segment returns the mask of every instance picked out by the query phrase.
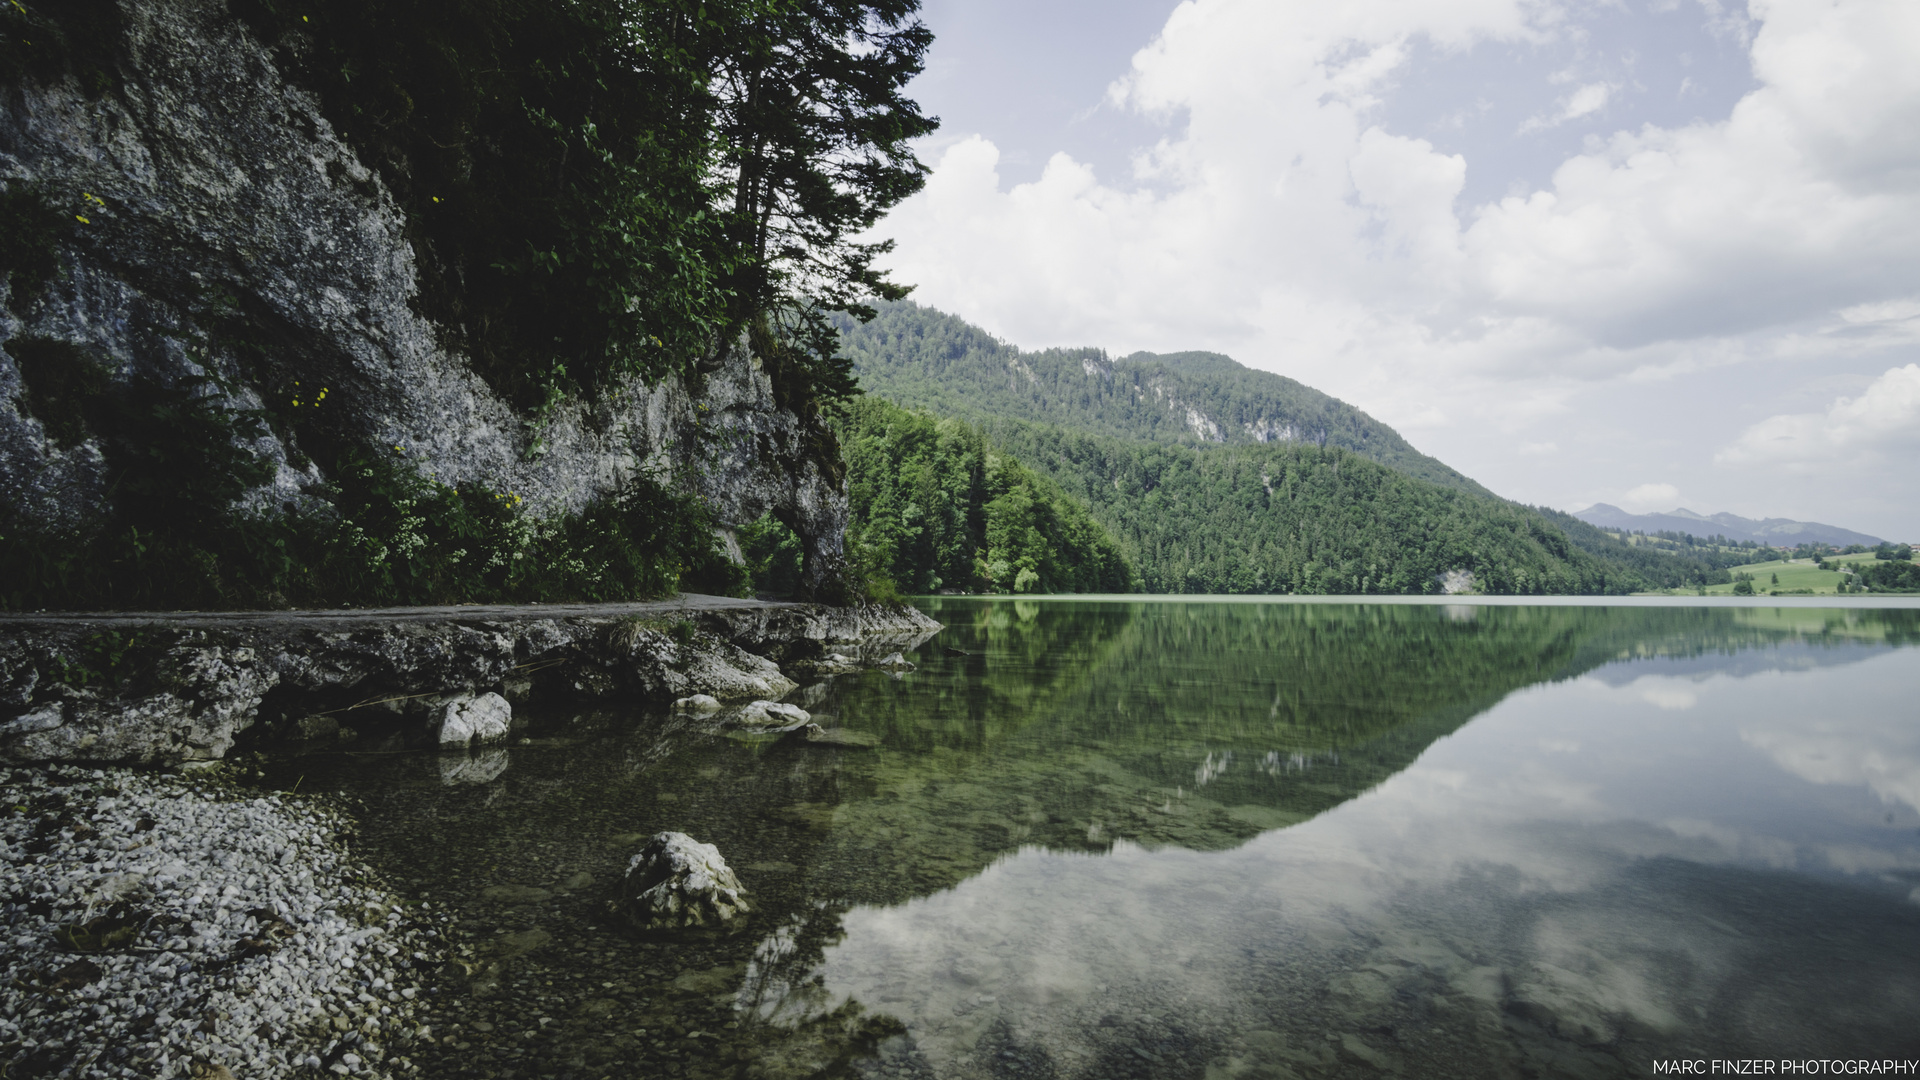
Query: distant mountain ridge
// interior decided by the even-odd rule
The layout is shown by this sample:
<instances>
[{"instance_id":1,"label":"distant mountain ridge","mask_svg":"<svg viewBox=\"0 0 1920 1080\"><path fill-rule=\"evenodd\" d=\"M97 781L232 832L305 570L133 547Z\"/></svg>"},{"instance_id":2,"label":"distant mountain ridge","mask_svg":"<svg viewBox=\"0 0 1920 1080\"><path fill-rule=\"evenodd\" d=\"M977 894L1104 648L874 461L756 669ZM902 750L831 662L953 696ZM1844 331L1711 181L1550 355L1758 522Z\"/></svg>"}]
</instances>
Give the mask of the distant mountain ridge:
<instances>
[{"instance_id":1,"label":"distant mountain ridge","mask_svg":"<svg viewBox=\"0 0 1920 1080\"><path fill-rule=\"evenodd\" d=\"M1193 446L1291 443L1343 449L1422 480L1492 498L1491 491L1436 459L1419 452L1392 428L1351 405L1284 376L1247 367L1224 355L1209 352L1135 353L1116 360L1097 347L1024 351L957 317L907 301L880 306L878 317L864 325L841 319L842 349L854 362L862 388L904 405L980 424L1011 420L1052 425L1133 441Z\"/></svg>"},{"instance_id":2,"label":"distant mountain ridge","mask_svg":"<svg viewBox=\"0 0 1920 1080\"><path fill-rule=\"evenodd\" d=\"M1872 546L1885 542L1882 538L1822 523L1797 521L1783 518L1749 519L1729 513L1703 515L1680 507L1670 512L1635 515L1611 504L1600 503L1574 512L1573 516L1601 528L1654 533L1665 531L1685 533L1704 538L1718 534L1734 541L1746 540L1777 546L1791 546L1803 543L1823 543L1839 546L1858 544Z\"/></svg>"}]
</instances>

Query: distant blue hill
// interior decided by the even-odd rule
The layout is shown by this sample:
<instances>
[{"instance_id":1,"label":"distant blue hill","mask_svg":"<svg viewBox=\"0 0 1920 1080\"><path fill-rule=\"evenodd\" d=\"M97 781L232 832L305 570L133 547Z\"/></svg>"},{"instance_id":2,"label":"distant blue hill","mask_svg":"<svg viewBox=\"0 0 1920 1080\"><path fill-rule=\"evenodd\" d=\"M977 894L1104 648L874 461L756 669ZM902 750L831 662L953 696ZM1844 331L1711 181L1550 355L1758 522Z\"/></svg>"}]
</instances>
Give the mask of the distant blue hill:
<instances>
[{"instance_id":1,"label":"distant blue hill","mask_svg":"<svg viewBox=\"0 0 1920 1080\"><path fill-rule=\"evenodd\" d=\"M1792 546L1803 543L1824 543L1837 546L1856 544L1872 546L1884 542L1881 538L1830 525L1779 518L1749 519L1729 513L1702 515L1683 508L1664 513L1634 515L1610 504L1600 503L1575 512L1573 516L1601 528L1654 533L1665 531L1685 533L1703 538L1720 534L1734 541L1749 540L1775 546Z\"/></svg>"}]
</instances>

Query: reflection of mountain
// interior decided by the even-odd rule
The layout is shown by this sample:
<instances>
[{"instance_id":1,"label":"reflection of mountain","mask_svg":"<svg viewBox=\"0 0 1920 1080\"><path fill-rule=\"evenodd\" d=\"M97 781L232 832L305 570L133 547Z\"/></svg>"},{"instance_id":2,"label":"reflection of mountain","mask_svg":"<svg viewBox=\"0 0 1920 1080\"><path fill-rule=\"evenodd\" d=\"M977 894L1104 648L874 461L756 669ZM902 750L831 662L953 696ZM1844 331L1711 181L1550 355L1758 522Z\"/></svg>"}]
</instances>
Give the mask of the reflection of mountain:
<instances>
[{"instance_id":1,"label":"reflection of mountain","mask_svg":"<svg viewBox=\"0 0 1920 1080\"><path fill-rule=\"evenodd\" d=\"M312 759L287 772L365 798L363 850L404 883L454 899L479 936L535 918L557 941L511 974L499 1016L557 1008L534 995L547 985L634 986L613 1018L581 1024L564 1037L645 1071L667 1063L657 1042L622 1043L634 1029L728 1030L723 1047L771 1075L820 1073L878 1032L809 981L853 903L882 908L947 890L1028 844L1065 852L1107 853L1118 840L1212 852L1330 809L1383 782L1483 710L1516 690L1638 658L1677 657L1689 665L1740 665L1757 655L1815 655L1840 642L1901 644L1919 640L1920 612L1661 608L1200 604L940 600L934 613L950 628L917 651L918 670L899 678L876 672L838 678L807 702L821 723L876 735L878 747L731 741L658 717L538 726L499 775L446 787L436 763L419 759L359 758L354 776ZM742 934L661 950L614 934L599 920L606 892L645 833L678 829L718 845L744 881L755 908ZM486 898L490 885L557 887L578 872L601 884L535 909ZM727 992L744 989L768 1018L813 1017L796 1028L754 1022ZM1812 770L1817 749L1776 739L1763 749Z\"/></svg>"},{"instance_id":2,"label":"reflection of mountain","mask_svg":"<svg viewBox=\"0 0 1920 1080\"><path fill-rule=\"evenodd\" d=\"M1790 640L1771 647L1748 649L1730 655L1722 651L1694 656L1662 656L1605 663L1589 676L1609 686L1624 686L1649 676L1699 679L1714 676L1745 677L1771 672L1805 671L1823 667L1855 664L1892 650L1893 645L1840 648L1831 643Z\"/></svg>"},{"instance_id":3,"label":"reflection of mountain","mask_svg":"<svg viewBox=\"0 0 1920 1080\"><path fill-rule=\"evenodd\" d=\"M1624 660L1659 657L1702 669L1808 657L1842 655L1835 645L1915 640L1920 612L1677 608L1515 607L1049 602L941 599L929 607L949 628L920 652L920 669L903 681L871 677L834 686L817 707L830 720L880 735L884 752L836 760L834 789L852 797L792 809L822 830L819 869L849 903L893 903L956 883L1022 845L1099 853L1118 840L1205 850L1234 846L1260 831L1301 821L1350 799L1411 764L1431 744L1512 691L1540 682L1573 677ZM867 853L877 843L890 853L882 866Z\"/></svg>"}]
</instances>

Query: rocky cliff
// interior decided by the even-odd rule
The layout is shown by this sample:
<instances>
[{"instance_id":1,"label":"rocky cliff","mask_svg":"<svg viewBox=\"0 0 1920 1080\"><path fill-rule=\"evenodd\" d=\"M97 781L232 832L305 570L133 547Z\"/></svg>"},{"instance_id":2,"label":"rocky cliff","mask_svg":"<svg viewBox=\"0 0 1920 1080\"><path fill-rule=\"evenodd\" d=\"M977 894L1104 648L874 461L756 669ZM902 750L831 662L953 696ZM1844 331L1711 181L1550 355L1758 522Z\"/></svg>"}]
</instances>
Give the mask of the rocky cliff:
<instances>
[{"instance_id":1,"label":"rocky cliff","mask_svg":"<svg viewBox=\"0 0 1920 1080\"><path fill-rule=\"evenodd\" d=\"M778 407L769 376L746 348L716 348L699 378L671 377L651 387L631 378L592 398L556 400L534 414L515 409L476 375L453 335L422 314L421 285L405 216L380 173L366 166L330 123L317 97L292 81L220 0L84 2L71 9L100 9L91 24L63 23L73 59L58 70L15 69L0 90L0 165L13 263L0 278L0 511L13 525L80 531L111 516L118 491L105 427L116 422L86 402L167 392L263 423L235 426L228 441L255 465L237 506L266 514L328 514L328 466L342 446L393 454L389 460L447 485L496 492L534 520L582 512L650 469L697 494L732 551L731 530L771 513L798 532L807 549L806 580L814 590L841 574L846 498L810 447L808 422Z\"/></svg>"}]
</instances>

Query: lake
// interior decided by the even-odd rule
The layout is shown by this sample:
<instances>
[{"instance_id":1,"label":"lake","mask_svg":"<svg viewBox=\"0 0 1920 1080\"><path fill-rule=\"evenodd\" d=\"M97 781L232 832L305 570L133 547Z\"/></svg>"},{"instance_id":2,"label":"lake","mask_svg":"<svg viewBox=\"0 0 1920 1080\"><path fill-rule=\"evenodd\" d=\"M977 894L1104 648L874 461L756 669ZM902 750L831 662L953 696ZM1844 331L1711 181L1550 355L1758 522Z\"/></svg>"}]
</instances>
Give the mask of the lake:
<instances>
[{"instance_id":1,"label":"lake","mask_svg":"<svg viewBox=\"0 0 1920 1080\"><path fill-rule=\"evenodd\" d=\"M400 891L449 912L477 973L444 979L435 1045L415 1056L428 1076L1080 1077L1645 1076L1674 1060L1920 1057L1920 608L1594 603L1334 603L941 599L921 602L947 628L910 656L917 671L839 676L793 697L843 740L831 746L729 736L646 710L531 714L512 748L479 755L327 754L275 761L273 780L362 799L359 852ZM752 913L736 932L648 942L624 932L605 910L628 856L660 829L716 844L747 887Z\"/></svg>"}]
</instances>

